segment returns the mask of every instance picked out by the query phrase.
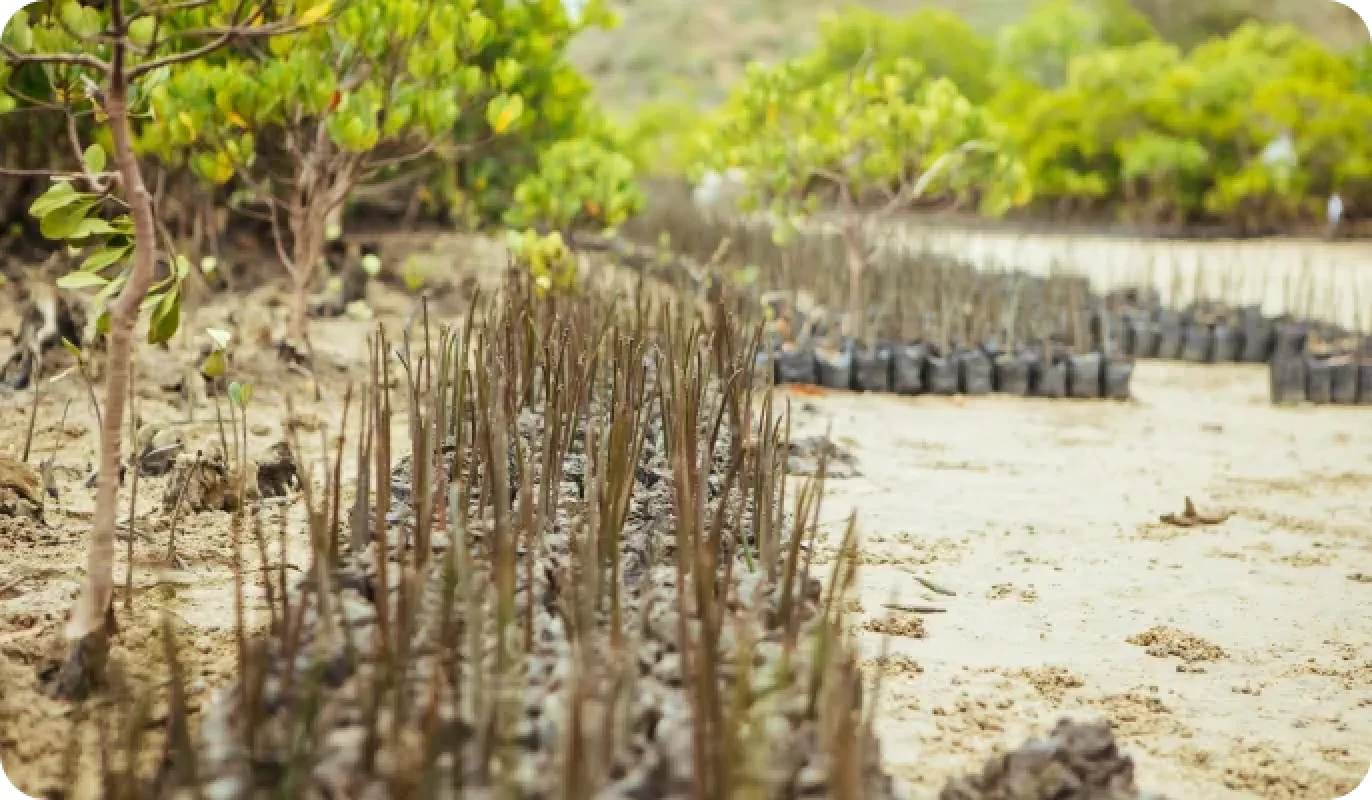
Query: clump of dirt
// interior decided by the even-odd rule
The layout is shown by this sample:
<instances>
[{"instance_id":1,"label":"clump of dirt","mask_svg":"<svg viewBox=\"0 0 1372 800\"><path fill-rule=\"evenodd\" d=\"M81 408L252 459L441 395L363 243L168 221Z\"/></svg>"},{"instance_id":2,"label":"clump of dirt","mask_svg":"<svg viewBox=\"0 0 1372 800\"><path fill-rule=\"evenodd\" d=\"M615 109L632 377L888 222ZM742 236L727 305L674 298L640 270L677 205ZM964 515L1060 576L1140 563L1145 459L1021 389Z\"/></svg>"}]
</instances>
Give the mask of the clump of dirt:
<instances>
[{"instance_id":1,"label":"clump of dirt","mask_svg":"<svg viewBox=\"0 0 1372 800\"><path fill-rule=\"evenodd\" d=\"M913 658L907 655L899 653L888 653L863 662L862 666L866 669L890 676L903 675L909 676L923 674L924 668Z\"/></svg>"},{"instance_id":2,"label":"clump of dirt","mask_svg":"<svg viewBox=\"0 0 1372 800\"><path fill-rule=\"evenodd\" d=\"M852 452L823 436L813 436L790 441L789 445L788 460L788 471L791 475L808 476L818 473L820 459L822 454L826 457L825 475L829 478L852 478L860 475L856 457Z\"/></svg>"},{"instance_id":3,"label":"clump of dirt","mask_svg":"<svg viewBox=\"0 0 1372 800\"><path fill-rule=\"evenodd\" d=\"M42 505L42 482L38 472L26 464L8 455L0 455L0 516L18 517L36 520L41 517Z\"/></svg>"},{"instance_id":4,"label":"clump of dirt","mask_svg":"<svg viewBox=\"0 0 1372 800\"><path fill-rule=\"evenodd\" d=\"M1057 666L1047 666L1039 668L1022 669L1009 673L1009 676L1029 683L1041 695L1053 705L1060 705L1070 690L1084 687L1082 679L1065 668Z\"/></svg>"},{"instance_id":5,"label":"clump of dirt","mask_svg":"<svg viewBox=\"0 0 1372 800\"><path fill-rule=\"evenodd\" d=\"M171 478L167 481L163 497L164 509L171 513L179 506L193 513L209 511L236 511L238 501L239 469L228 467L216 448L209 456L201 454L187 454L177 457L171 468ZM264 498L285 497L300 487L301 471L290 447L284 442L277 442L261 459L247 461L244 479L244 497L251 503Z\"/></svg>"},{"instance_id":6,"label":"clump of dirt","mask_svg":"<svg viewBox=\"0 0 1372 800\"><path fill-rule=\"evenodd\" d=\"M1012 752L989 759L980 773L952 780L940 791L939 800L1125 800L1145 797L1136 786L1132 758L1120 751L1109 725L1103 722L1082 724L1064 719L1058 723L1048 740L1031 740Z\"/></svg>"},{"instance_id":7,"label":"clump of dirt","mask_svg":"<svg viewBox=\"0 0 1372 800\"><path fill-rule=\"evenodd\" d=\"M1169 735L1183 732L1185 728L1174 716L1172 710L1155 695L1144 691L1130 691L1091 699L1088 704L1097 709L1106 717L1117 735L1131 739L1148 736Z\"/></svg>"},{"instance_id":8,"label":"clump of dirt","mask_svg":"<svg viewBox=\"0 0 1372 800\"><path fill-rule=\"evenodd\" d=\"M875 633L908 638L926 638L926 627L922 618L915 614L901 613L867 621L863 626L864 630Z\"/></svg>"},{"instance_id":9,"label":"clump of dirt","mask_svg":"<svg viewBox=\"0 0 1372 800\"><path fill-rule=\"evenodd\" d=\"M208 457L198 454L181 456L175 462L163 496L163 506L166 511L174 513L178 507L196 513L211 511L235 511L238 507L239 468L229 468L219 454ZM242 469L248 470L242 481L244 499L251 503L261 498L261 492L258 483L258 466L249 460Z\"/></svg>"},{"instance_id":10,"label":"clump of dirt","mask_svg":"<svg viewBox=\"0 0 1372 800\"><path fill-rule=\"evenodd\" d=\"M1128 638L1127 643L1144 647L1149 655L1160 658L1177 657L1188 663L1223 660L1228 657L1227 653L1220 647L1201 638L1167 626L1157 626Z\"/></svg>"},{"instance_id":11,"label":"clump of dirt","mask_svg":"<svg viewBox=\"0 0 1372 800\"><path fill-rule=\"evenodd\" d=\"M986 594L987 599L994 600L1005 599L1013 597L1025 603L1034 603L1039 599L1035 588L1020 588L1008 583L994 584Z\"/></svg>"},{"instance_id":12,"label":"clump of dirt","mask_svg":"<svg viewBox=\"0 0 1372 800\"><path fill-rule=\"evenodd\" d=\"M268 449L268 454L257 462L257 485L263 498L286 497L291 491L301 488L301 471L291 449L287 443L279 442Z\"/></svg>"},{"instance_id":13,"label":"clump of dirt","mask_svg":"<svg viewBox=\"0 0 1372 800\"><path fill-rule=\"evenodd\" d=\"M1289 758L1279 755L1269 746L1255 744L1236 754L1223 766L1224 783L1228 788L1275 800L1292 800L1315 797L1343 797L1353 792L1357 781L1291 763Z\"/></svg>"}]
</instances>

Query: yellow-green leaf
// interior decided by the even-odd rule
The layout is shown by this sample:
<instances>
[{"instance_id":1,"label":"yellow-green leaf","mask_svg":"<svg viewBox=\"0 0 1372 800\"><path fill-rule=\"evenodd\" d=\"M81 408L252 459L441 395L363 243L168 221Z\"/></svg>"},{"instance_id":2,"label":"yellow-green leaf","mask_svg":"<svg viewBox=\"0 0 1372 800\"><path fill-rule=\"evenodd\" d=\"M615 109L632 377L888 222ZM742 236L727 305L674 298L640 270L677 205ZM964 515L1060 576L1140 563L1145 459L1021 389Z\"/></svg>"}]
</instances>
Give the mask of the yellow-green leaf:
<instances>
[{"instance_id":1,"label":"yellow-green leaf","mask_svg":"<svg viewBox=\"0 0 1372 800\"><path fill-rule=\"evenodd\" d=\"M132 249L132 245L126 245L119 247L106 247L93 253L85 259L80 267L81 271L99 273L126 257Z\"/></svg>"},{"instance_id":2,"label":"yellow-green leaf","mask_svg":"<svg viewBox=\"0 0 1372 800\"><path fill-rule=\"evenodd\" d=\"M83 155L83 160L88 171L92 173L100 173L104 171L106 164L106 155L104 149L97 143L92 143L85 151Z\"/></svg>"},{"instance_id":3,"label":"yellow-green leaf","mask_svg":"<svg viewBox=\"0 0 1372 800\"><path fill-rule=\"evenodd\" d=\"M128 31L129 40L138 47L145 48L152 44L153 37L157 21L151 16L144 16L136 19L129 24Z\"/></svg>"},{"instance_id":4,"label":"yellow-green leaf","mask_svg":"<svg viewBox=\"0 0 1372 800\"><path fill-rule=\"evenodd\" d=\"M191 140L194 141L197 137L197 131L193 119L187 111L181 111L177 117L178 121L188 130Z\"/></svg>"},{"instance_id":5,"label":"yellow-green leaf","mask_svg":"<svg viewBox=\"0 0 1372 800\"><path fill-rule=\"evenodd\" d=\"M522 115L524 110L523 98L519 95L501 95L493 99L487 107L487 120L493 131L498 134L506 132Z\"/></svg>"},{"instance_id":6,"label":"yellow-green leaf","mask_svg":"<svg viewBox=\"0 0 1372 800\"><path fill-rule=\"evenodd\" d=\"M215 348L202 364L200 372L207 378L213 379L221 376L226 372L227 366L226 359L223 351Z\"/></svg>"},{"instance_id":7,"label":"yellow-green leaf","mask_svg":"<svg viewBox=\"0 0 1372 800\"><path fill-rule=\"evenodd\" d=\"M115 233L116 229L106 221L98 218L88 218L80 221L74 230L64 238L71 240L78 240L87 238L93 235L101 235Z\"/></svg>"},{"instance_id":8,"label":"yellow-green leaf","mask_svg":"<svg viewBox=\"0 0 1372 800\"><path fill-rule=\"evenodd\" d=\"M83 193L77 192L69 181L57 181L42 195L36 199L30 207L29 212L33 217L41 219L58 209L64 207L89 196Z\"/></svg>"},{"instance_id":9,"label":"yellow-green leaf","mask_svg":"<svg viewBox=\"0 0 1372 800\"><path fill-rule=\"evenodd\" d=\"M330 13L332 6L332 0L325 0L307 10L298 17L297 24L302 27L308 27L316 24L322 20Z\"/></svg>"},{"instance_id":10,"label":"yellow-green leaf","mask_svg":"<svg viewBox=\"0 0 1372 800\"><path fill-rule=\"evenodd\" d=\"M67 238L77 231L95 203L92 199L80 203L59 208L43 216L40 225L40 233L46 238L55 240Z\"/></svg>"},{"instance_id":11,"label":"yellow-green leaf","mask_svg":"<svg viewBox=\"0 0 1372 800\"><path fill-rule=\"evenodd\" d=\"M56 285L61 288L71 290L87 289L105 286L110 281L97 274L85 271L75 271L62 276L56 280Z\"/></svg>"}]
</instances>

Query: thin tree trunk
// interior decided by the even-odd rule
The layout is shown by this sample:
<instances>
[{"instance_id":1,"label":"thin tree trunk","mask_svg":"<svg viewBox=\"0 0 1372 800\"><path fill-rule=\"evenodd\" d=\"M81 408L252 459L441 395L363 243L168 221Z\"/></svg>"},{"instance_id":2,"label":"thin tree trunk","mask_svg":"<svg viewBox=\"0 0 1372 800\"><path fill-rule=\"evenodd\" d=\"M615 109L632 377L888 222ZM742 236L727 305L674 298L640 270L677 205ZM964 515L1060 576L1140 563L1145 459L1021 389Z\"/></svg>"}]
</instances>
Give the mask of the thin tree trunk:
<instances>
[{"instance_id":1,"label":"thin tree trunk","mask_svg":"<svg viewBox=\"0 0 1372 800\"><path fill-rule=\"evenodd\" d=\"M288 340L297 347L303 347L306 341L308 325L308 293L318 264L322 256L326 214L307 205L291 223L293 237L292 252L293 261L291 311L288 332Z\"/></svg>"},{"instance_id":2,"label":"thin tree trunk","mask_svg":"<svg viewBox=\"0 0 1372 800\"><path fill-rule=\"evenodd\" d=\"M863 334L864 322L863 274L866 266L866 250L862 227L862 221L857 213L850 211L845 213L842 225L842 235L846 252L849 275L848 297L849 301L849 320L846 333L859 340Z\"/></svg>"},{"instance_id":3,"label":"thin tree trunk","mask_svg":"<svg viewBox=\"0 0 1372 800\"><path fill-rule=\"evenodd\" d=\"M67 639L79 642L71 660L81 661L81 652L93 640L103 645L112 600L114 551L123 421L128 393L134 330L140 307L153 280L156 243L152 199L144 183L133 148L127 108L127 88L124 67L125 50L122 41L116 39L106 105L114 146L114 156L124 189L124 196L131 209L135 229L134 258L126 285L110 306L104 410L100 432L101 450L95 507L88 551L86 582L66 629ZM75 688L68 678L58 690ZM86 669L79 663L74 666L84 675Z\"/></svg>"}]
</instances>

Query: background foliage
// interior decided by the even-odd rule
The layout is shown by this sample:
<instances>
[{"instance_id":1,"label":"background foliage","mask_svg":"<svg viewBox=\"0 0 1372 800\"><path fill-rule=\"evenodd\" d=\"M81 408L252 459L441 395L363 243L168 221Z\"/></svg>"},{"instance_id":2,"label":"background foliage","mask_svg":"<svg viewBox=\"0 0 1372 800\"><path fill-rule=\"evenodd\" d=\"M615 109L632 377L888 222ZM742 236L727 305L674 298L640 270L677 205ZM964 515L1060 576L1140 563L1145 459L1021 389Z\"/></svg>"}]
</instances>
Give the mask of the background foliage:
<instances>
[{"instance_id":1,"label":"background foliage","mask_svg":"<svg viewBox=\"0 0 1372 800\"><path fill-rule=\"evenodd\" d=\"M226 185L219 196L232 196L263 143L281 135L273 117L289 106L324 117L329 134L344 148L443 140L422 158L377 172L377 181L419 198L428 215L471 226L538 223L551 227L610 225L637 207L636 175L697 175L706 168L767 165L757 187L773 199L801 187L820 168L843 167L869 199L907 180L963 140L992 142L996 156L970 159L933 187L924 204L977 211L1161 226L1223 225L1255 232L1322 223L1329 194L1340 192L1349 218L1372 216L1372 100L1372 44L1338 51L1300 28L1265 20L1247 0L1207 3L1206 13L1166 0L1044 0L1020 19L989 34L977 15L932 8L901 16L855 6L819 21L810 48L794 57L736 72L725 97L703 109L694 97L668 92L629 115L607 116L573 54L613 25L605 6L590 2L574 14L559 0L445 0L428 4L451 10L454 48L424 48L393 110L380 112L374 73L355 86L337 61L343 45L379 28L369 16L414 18L417 0L314 1L291 10L320 24L263 48L230 48L203 62L149 78L154 111L139 120L140 147L150 164L168 173ZM80 163L61 135L66 121L29 103L64 90L67 77L0 65L0 80L13 91L0 93L0 165L75 169ZM27 178L0 187L0 216L10 226L46 185ZM772 135L782 129L810 131L803 153ZM90 113L77 117L82 139L106 145ZM843 89L857 72L868 97L857 111ZM27 8L28 18L62 13L51 0ZM4 35L16 43L29 30L17 16ZM769 126L763 97L774 98L780 126ZM901 89L885 95L888 77Z\"/></svg>"},{"instance_id":2,"label":"background foliage","mask_svg":"<svg viewBox=\"0 0 1372 800\"><path fill-rule=\"evenodd\" d=\"M815 49L774 68L751 69L689 135L662 129L663 105L652 107L627 130L640 139L631 146L661 164L753 168L755 184L789 157L797 181L807 175L805 148L768 138L777 131L817 131L828 166L861 151L863 181L896 184L932 153L926 138L990 138L1003 158L996 169L967 165L939 197L949 204L998 214L1029 198L1023 214L1168 227L1220 225L1255 233L1323 223L1329 195L1340 193L1348 217L1372 216L1372 140L1362 133L1372 129L1372 44L1340 53L1294 26L1251 21L1188 46L1162 39L1148 17L1123 0L1043 0L1022 20L988 39L945 11L929 10L892 18L864 9L851 9L823 21ZM891 111L879 125L844 103L841 85L858 71L860 86L898 80L908 93L910 117ZM881 156L826 132L889 125ZM960 99L916 113L912 109L955 90ZM761 102L781 108L779 129L760 113Z\"/></svg>"}]
</instances>

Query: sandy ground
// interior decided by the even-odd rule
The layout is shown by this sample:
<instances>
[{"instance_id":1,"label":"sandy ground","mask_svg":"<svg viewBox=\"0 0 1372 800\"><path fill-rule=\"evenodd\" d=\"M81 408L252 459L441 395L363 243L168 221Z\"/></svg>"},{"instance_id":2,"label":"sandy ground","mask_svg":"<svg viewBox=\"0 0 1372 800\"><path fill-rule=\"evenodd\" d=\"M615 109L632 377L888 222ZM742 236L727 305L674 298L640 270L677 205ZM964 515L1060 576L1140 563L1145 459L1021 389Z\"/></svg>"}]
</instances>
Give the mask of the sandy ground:
<instances>
[{"instance_id":1,"label":"sandy ground","mask_svg":"<svg viewBox=\"0 0 1372 800\"><path fill-rule=\"evenodd\" d=\"M797 398L799 434L820 432L827 420L858 456L861 476L832 481L826 516L834 527L856 506L866 538L861 620L871 628L908 634L889 637L881 725L886 759L919 797L931 795L949 774L974 767L995 748L1044 732L1063 713L1104 714L1114 721L1141 762L1143 782L1174 797L1332 798L1351 789L1366 771L1372 751L1372 432L1369 409L1271 409L1262 369L1146 364L1136 379L1137 402L1125 404L985 399L952 400L832 395ZM32 795L58 787L70 743L94 753L94 734L72 738L73 710L42 698L35 677L61 648L57 632L79 584L92 492L81 487L96 446L94 420L81 385L71 378L49 389L36 426L35 453L48 454L56 442L61 503L50 509L48 526L0 519L0 747L10 778ZM165 681L165 657L155 632L165 610L175 617L196 708L234 675L232 545L228 514L201 514L181 525L175 565L166 566L168 515L158 510L166 478L141 482L132 611L117 594L121 631L114 641L114 657L136 686ZM269 352L248 349L230 369L256 386L250 448L263 450L281 438L287 396L294 401L304 444L311 450L338 428L344 385L361 377L366 323L345 319L316 323L321 400L302 376L284 373ZM142 349L137 402L145 420L180 421L176 397L156 386L185 355ZM268 563L277 564L276 530L290 528L286 562L292 571L307 567L299 501L267 510ZM0 449L18 452L31 394L0 394ZM1179 510L1188 494L1205 510L1230 509L1236 516L1215 527L1180 529L1159 524L1158 514ZM239 303L238 342L260 336L254 316L281 315L256 295ZM213 406L202 406L186 435L195 444L214 440ZM400 320L413 308L403 295L373 303L380 319ZM943 615L887 615L883 603L942 605ZM260 625L261 584L248 581L248 621ZM947 598L921 588L917 575L957 591ZM210 311L190 324L229 326L222 311ZM122 540L115 574L122 585L127 563ZM875 659L884 637L864 633ZM57 423L67 399L72 401L65 427ZM250 540L248 566L261 563ZM400 414L395 441L405 442Z\"/></svg>"},{"instance_id":2,"label":"sandy ground","mask_svg":"<svg viewBox=\"0 0 1372 800\"><path fill-rule=\"evenodd\" d=\"M1175 797L1333 799L1353 789L1368 772L1372 749L1372 433L1366 409L1276 409L1267 404L1264 369L1148 363L1136 375L1137 400L1126 404L1015 400L1004 398L910 399L842 394L794 397L800 433L821 433L827 424L859 460L857 477L832 481L825 513L835 532L856 508L865 540L861 596L864 645L875 657L888 645L881 722L885 758L918 797L932 795L950 774L970 768L994 749L1045 733L1061 715L1109 718L1137 757L1144 787ZM1234 512L1222 525L1184 528L1162 524L1160 514L1180 511L1189 495L1203 513ZM946 613L916 615L886 611L886 605L939 605ZM927 590L916 575L957 594L954 598Z\"/></svg>"}]
</instances>

